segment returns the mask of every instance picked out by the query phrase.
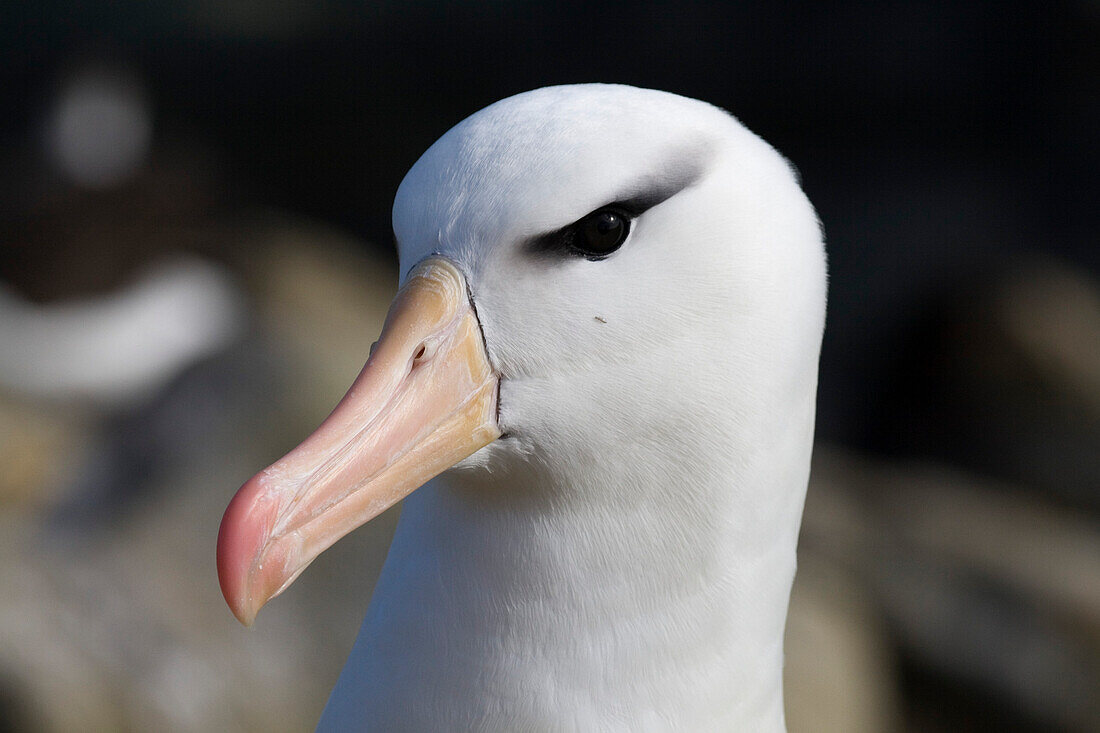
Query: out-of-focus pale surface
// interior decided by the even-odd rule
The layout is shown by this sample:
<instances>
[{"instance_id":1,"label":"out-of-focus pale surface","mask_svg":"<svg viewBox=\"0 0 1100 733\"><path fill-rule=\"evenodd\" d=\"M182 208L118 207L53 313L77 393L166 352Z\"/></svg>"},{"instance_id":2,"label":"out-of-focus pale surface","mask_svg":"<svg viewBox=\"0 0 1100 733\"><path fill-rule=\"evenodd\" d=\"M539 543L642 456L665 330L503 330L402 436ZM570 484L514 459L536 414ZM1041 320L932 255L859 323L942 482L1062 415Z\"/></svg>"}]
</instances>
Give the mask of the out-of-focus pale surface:
<instances>
[{"instance_id":1,"label":"out-of-focus pale surface","mask_svg":"<svg viewBox=\"0 0 1100 733\"><path fill-rule=\"evenodd\" d=\"M226 347L241 335L245 314L240 292L224 269L197 257L187 257L156 263L123 288L109 294L58 303L35 304L0 288L0 388L33 398L63 402L89 401L113 408L147 399L190 364Z\"/></svg>"},{"instance_id":2,"label":"out-of-focus pale surface","mask_svg":"<svg viewBox=\"0 0 1100 733\"><path fill-rule=\"evenodd\" d=\"M67 472L78 459L87 435L89 417L86 410L55 404L41 404L0 393L0 473L0 512L6 515L16 514L20 516L30 508L37 508L53 499L52 490L64 482Z\"/></svg>"},{"instance_id":3,"label":"out-of-focus pale surface","mask_svg":"<svg viewBox=\"0 0 1100 733\"><path fill-rule=\"evenodd\" d=\"M889 637L881 616L858 579L840 566L803 553L793 588L786 632L784 680L788 733L889 733L897 729L899 722L896 664Z\"/></svg>"},{"instance_id":4,"label":"out-of-focus pale surface","mask_svg":"<svg viewBox=\"0 0 1100 733\"><path fill-rule=\"evenodd\" d=\"M116 185L133 176L149 155L153 132L152 109L144 89L132 73L107 66L85 68L63 80L45 124L45 141L48 156L64 176L77 185L100 189Z\"/></svg>"},{"instance_id":5,"label":"out-of-focus pale surface","mask_svg":"<svg viewBox=\"0 0 1100 733\"><path fill-rule=\"evenodd\" d=\"M1019 365L1025 369L1032 368L1044 373L1049 384L1064 390L1066 399L1080 403L1095 416L1100 416L1100 283L1056 262L1040 261L1026 269L1020 269L993 290L990 306L996 322L1019 353Z\"/></svg>"},{"instance_id":6,"label":"out-of-focus pale surface","mask_svg":"<svg viewBox=\"0 0 1100 733\"><path fill-rule=\"evenodd\" d=\"M243 245L249 265L242 274L248 289L256 295L256 309L264 328L283 344L290 361L297 368L310 370L310 379L295 385L306 392L299 398L322 418L337 400L325 401L322 396L341 396L365 362L371 345L378 336L397 284L396 262L392 259L368 254L335 231L314 225L298 224L266 216L248 224L249 235Z\"/></svg>"},{"instance_id":7,"label":"out-of-focus pale surface","mask_svg":"<svg viewBox=\"0 0 1100 733\"><path fill-rule=\"evenodd\" d=\"M51 466L67 448L76 451L68 473L80 472L95 423L84 413L35 408L25 399L4 404L0 429L18 434L23 470L8 477L0 535L0 637L0 677L4 685L4 713L18 730L303 730L313 727L357 630L392 531L395 512L388 513L320 558L305 578L265 613L253 631L242 629L226 608L217 586L213 553L220 514L238 484L317 424L361 367L397 283L392 262L370 259L339 235L270 218L250 223L246 262L256 266L236 273L254 297L256 332L244 352L242 369L278 370L263 398L224 406L228 417L214 421L193 460L175 461L152 495L138 500L109 525L58 533L45 523L50 505L64 500L64 485L49 489Z\"/></svg>"},{"instance_id":8,"label":"out-of-focus pale surface","mask_svg":"<svg viewBox=\"0 0 1100 733\"><path fill-rule=\"evenodd\" d=\"M969 688L1009 697L1020 713L1062 731L1092 731L1100 720L1100 708L1094 694L1100 686L1100 585L1089 580L1100 577L1100 526L1075 512L1027 496L1015 489L936 464L876 461L821 446L815 456L800 545L800 557L829 559L858 581L863 597L870 598L894 645L920 664L941 670ZM851 595L838 587L835 597Z\"/></svg>"}]
</instances>

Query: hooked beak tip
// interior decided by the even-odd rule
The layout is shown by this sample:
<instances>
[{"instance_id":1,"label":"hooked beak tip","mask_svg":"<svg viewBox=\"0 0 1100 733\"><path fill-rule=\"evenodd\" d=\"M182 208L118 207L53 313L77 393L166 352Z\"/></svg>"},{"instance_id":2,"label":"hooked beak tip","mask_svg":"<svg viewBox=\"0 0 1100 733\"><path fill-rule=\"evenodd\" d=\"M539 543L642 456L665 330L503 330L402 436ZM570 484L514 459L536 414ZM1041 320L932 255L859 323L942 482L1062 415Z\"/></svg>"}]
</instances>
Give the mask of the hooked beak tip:
<instances>
[{"instance_id":1,"label":"hooked beak tip","mask_svg":"<svg viewBox=\"0 0 1100 733\"><path fill-rule=\"evenodd\" d=\"M270 597L263 596L262 582L263 566L255 563L261 558L276 516L275 508L267 498L263 488L262 472L248 480L232 499L222 518L217 541L217 568L220 586L225 600L238 620L247 627L252 625L259 610Z\"/></svg>"}]
</instances>

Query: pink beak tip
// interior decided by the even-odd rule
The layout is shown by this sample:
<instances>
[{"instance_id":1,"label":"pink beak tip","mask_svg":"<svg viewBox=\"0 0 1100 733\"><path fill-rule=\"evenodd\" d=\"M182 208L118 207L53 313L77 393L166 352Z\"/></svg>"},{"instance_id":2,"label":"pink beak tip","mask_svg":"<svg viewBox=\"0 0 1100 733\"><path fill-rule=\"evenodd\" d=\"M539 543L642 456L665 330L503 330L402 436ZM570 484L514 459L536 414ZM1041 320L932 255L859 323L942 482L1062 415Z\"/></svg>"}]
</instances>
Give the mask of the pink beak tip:
<instances>
[{"instance_id":1,"label":"pink beak tip","mask_svg":"<svg viewBox=\"0 0 1100 733\"><path fill-rule=\"evenodd\" d=\"M223 516L219 530L217 544L217 569L220 585L224 598L237 619L246 627L251 626L259 609L267 599L262 599L256 604L255 592L254 563L259 556L269 535L270 525L264 516L258 510L262 506L261 474L257 474L243 485L230 502Z\"/></svg>"}]
</instances>

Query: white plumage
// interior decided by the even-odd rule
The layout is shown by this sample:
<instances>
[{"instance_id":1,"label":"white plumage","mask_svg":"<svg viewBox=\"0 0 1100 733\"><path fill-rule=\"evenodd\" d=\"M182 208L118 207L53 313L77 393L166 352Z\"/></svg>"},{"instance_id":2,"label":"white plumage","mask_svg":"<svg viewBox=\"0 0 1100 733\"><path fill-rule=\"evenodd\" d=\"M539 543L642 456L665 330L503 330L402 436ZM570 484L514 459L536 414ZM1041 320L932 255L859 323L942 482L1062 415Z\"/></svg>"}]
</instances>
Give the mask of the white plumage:
<instances>
[{"instance_id":1,"label":"white plumage","mask_svg":"<svg viewBox=\"0 0 1100 733\"><path fill-rule=\"evenodd\" d=\"M495 103L446 132L411 169L398 191L393 214L403 272L431 253L449 258L465 274L492 366L500 376L499 423L503 436L409 496L365 622L321 721L321 730L587 730L774 731L783 729L781 678L783 631L812 442L817 365L825 305L825 263L819 224L785 159L726 113L696 100L623 86L583 85L540 89ZM651 206L635 218L622 248L600 262L531 244L602 206L638 199Z\"/></svg>"}]
</instances>

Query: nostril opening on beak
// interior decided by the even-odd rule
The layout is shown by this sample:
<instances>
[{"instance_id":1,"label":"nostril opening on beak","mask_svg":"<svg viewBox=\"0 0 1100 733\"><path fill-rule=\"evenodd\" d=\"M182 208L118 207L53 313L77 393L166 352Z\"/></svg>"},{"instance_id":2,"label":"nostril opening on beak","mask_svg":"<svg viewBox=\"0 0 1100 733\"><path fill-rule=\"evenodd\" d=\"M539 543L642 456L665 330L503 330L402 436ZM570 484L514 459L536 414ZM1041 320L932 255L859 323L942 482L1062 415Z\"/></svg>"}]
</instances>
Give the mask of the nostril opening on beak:
<instances>
[{"instance_id":1,"label":"nostril opening on beak","mask_svg":"<svg viewBox=\"0 0 1100 733\"><path fill-rule=\"evenodd\" d=\"M409 366L410 371L416 369L426 361L429 355L426 343L421 343L414 353Z\"/></svg>"},{"instance_id":2,"label":"nostril opening on beak","mask_svg":"<svg viewBox=\"0 0 1100 733\"><path fill-rule=\"evenodd\" d=\"M430 340L425 340L416 348L409 363L409 369L413 370L429 363L435 355L438 346Z\"/></svg>"}]
</instances>

